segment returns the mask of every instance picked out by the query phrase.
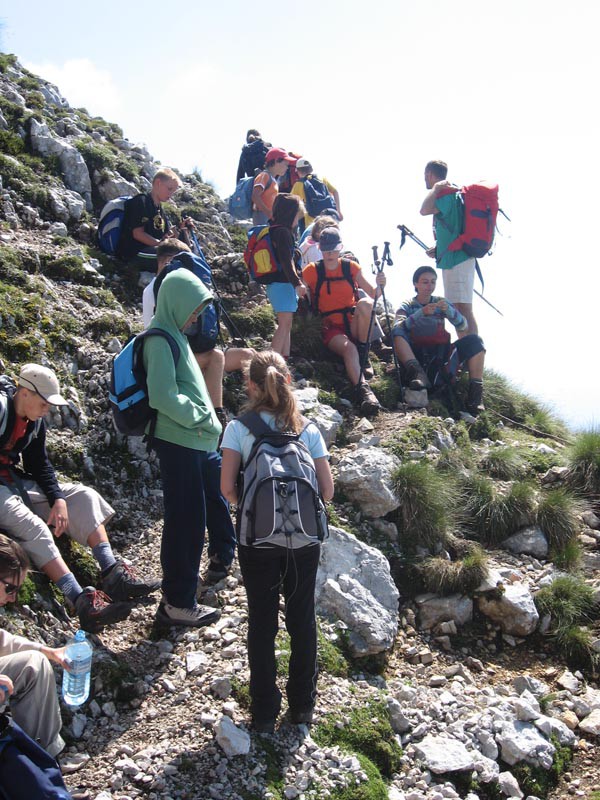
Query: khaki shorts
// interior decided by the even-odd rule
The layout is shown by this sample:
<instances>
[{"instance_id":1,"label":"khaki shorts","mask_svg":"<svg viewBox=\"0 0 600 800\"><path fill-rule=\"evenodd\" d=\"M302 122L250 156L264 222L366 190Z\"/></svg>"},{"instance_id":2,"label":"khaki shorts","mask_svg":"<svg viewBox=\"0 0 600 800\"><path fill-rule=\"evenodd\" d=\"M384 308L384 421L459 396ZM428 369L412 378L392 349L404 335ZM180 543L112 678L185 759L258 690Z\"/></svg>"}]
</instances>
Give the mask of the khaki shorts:
<instances>
[{"instance_id":1,"label":"khaki shorts","mask_svg":"<svg viewBox=\"0 0 600 800\"><path fill-rule=\"evenodd\" d=\"M29 497L33 511L24 503L20 496L5 485L0 485L0 527L6 534L20 543L37 569L41 569L46 564L60 555L52 533L45 523L50 512L50 507L44 494L36 482L30 479L23 479L22 484ZM69 519L69 524L66 533L74 540L85 546L90 535L102 524L108 521L115 513L111 506L93 489L80 484L66 483L59 486L65 497Z\"/></svg>"},{"instance_id":2,"label":"khaki shorts","mask_svg":"<svg viewBox=\"0 0 600 800\"><path fill-rule=\"evenodd\" d=\"M445 269L441 270L443 276L444 298L452 303L461 303L472 304L473 300L474 279L475 273L475 258L469 258L465 261L460 263L449 269Z\"/></svg>"}]
</instances>

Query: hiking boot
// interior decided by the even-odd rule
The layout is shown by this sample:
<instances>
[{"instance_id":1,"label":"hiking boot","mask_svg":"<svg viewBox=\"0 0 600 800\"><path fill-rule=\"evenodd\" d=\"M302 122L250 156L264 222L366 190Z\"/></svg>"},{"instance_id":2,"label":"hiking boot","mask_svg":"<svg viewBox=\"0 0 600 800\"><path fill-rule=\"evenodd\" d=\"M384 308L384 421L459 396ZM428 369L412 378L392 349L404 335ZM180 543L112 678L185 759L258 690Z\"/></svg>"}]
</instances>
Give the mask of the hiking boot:
<instances>
[{"instance_id":1,"label":"hiking boot","mask_svg":"<svg viewBox=\"0 0 600 800\"><path fill-rule=\"evenodd\" d=\"M408 388L417 391L429 388L430 384L426 374L420 364L416 363L409 363L406 368Z\"/></svg>"},{"instance_id":2,"label":"hiking boot","mask_svg":"<svg viewBox=\"0 0 600 800\"><path fill-rule=\"evenodd\" d=\"M377 356L380 360L388 363L392 360L393 352L393 348L384 344L381 339L371 342L371 349Z\"/></svg>"},{"instance_id":3,"label":"hiking boot","mask_svg":"<svg viewBox=\"0 0 600 800\"><path fill-rule=\"evenodd\" d=\"M205 578L206 582L211 583L216 583L228 576L232 565L225 565L218 556L213 556L209 558L209 563Z\"/></svg>"},{"instance_id":4,"label":"hiking boot","mask_svg":"<svg viewBox=\"0 0 600 800\"><path fill-rule=\"evenodd\" d=\"M275 728L276 718L270 718L262 720L258 720L253 717L251 724L252 729L258 734L269 735L274 734Z\"/></svg>"},{"instance_id":5,"label":"hiking boot","mask_svg":"<svg viewBox=\"0 0 600 800\"><path fill-rule=\"evenodd\" d=\"M360 410L361 414L366 415L377 414L381 407L379 402L367 383L363 382L356 387L358 404L360 404Z\"/></svg>"},{"instance_id":6,"label":"hiking boot","mask_svg":"<svg viewBox=\"0 0 600 800\"><path fill-rule=\"evenodd\" d=\"M358 342L356 345L358 351L360 364L362 365L364 362L364 368L363 373L364 377L368 379L373 378L374 372L372 365L368 357L368 351L367 344Z\"/></svg>"},{"instance_id":7,"label":"hiking boot","mask_svg":"<svg viewBox=\"0 0 600 800\"><path fill-rule=\"evenodd\" d=\"M131 605L123 602L114 602L103 592L88 585L76 599L74 606L79 619L81 628L90 633L98 633L104 626L127 619L131 610Z\"/></svg>"},{"instance_id":8,"label":"hiking boot","mask_svg":"<svg viewBox=\"0 0 600 800\"><path fill-rule=\"evenodd\" d=\"M170 626L195 627L200 627L211 624L219 619L221 615L220 610L210 607L197 604L191 608L178 608L163 600L159 605L156 614L156 622Z\"/></svg>"},{"instance_id":9,"label":"hiking boot","mask_svg":"<svg viewBox=\"0 0 600 800\"><path fill-rule=\"evenodd\" d=\"M313 716L314 710L312 707L301 711L300 710L296 711L289 710L289 719L291 724L298 725L310 725L313 721Z\"/></svg>"},{"instance_id":10,"label":"hiking boot","mask_svg":"<svg viewBox=\"0 0 600 800\"><path fill-rule=\"evenodd\" d=\"M102 587L105 593L113 600L121 601L138 599L145 597L159 589L161 585L160 579L151 578L145 579L139 577L134 569L121 561L118 561L102 579Z\"/></svg>"},{"instance_id":11,"label":"hiking boot","mask_svg":"<svg viewBox=\"0 0 600 800\"><path fill-rule=\"evenodd\" d=\"M481 382L470 381L468 389L468 393L465 406L467 411L474 417L486 409L483 403L483 386Z\"/></svg>"}]
</instances>

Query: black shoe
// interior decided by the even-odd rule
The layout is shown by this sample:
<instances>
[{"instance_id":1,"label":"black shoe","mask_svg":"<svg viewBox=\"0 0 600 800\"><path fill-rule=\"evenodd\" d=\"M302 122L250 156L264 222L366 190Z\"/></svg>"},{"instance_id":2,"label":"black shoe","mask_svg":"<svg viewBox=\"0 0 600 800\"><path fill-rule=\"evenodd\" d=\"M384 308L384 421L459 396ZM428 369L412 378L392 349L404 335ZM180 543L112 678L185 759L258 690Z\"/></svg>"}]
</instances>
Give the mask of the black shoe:
<instances>
[{"instance_id":1,"label":"black shoe","mask_svg":"<svg viewBox=\"0 0 600 800\"><path fill-rule=\"evenodd\" d=\"M144 579L138 576L133 568L120 561L118 561L102 579L102 587L105 593L113 600L121 601L137 599L145 597L160 588L161 582L159 579L153 578Z\"/></svg>"},{"instance_id":2,"label":"black shoe","mask_svg":"<svg viewBox=\"0 0 600 800\"><path fill-rule=\"evenodd\" d=\"M111 602L110 598L101 591L90 586L84 588L76 600L74 606L79 619L81 628L89 633L97 633L105 626L126 619L131 611L131 605L123 602Z\"/></svg>"},{"instance_id":3,"label":"black shoe","mask_svg":"<svg viewBox=\"0 0 600 800\"><path fill-rule=\"evenodd\" d=\"M468 413L475 417L480 413L486 409L483 403L483 384L479 382L470 381L469 385L467 398L465 406Z\"/></svg>"},{"instance_id":4,"label":"black shoe","mask_svg":"<svg viewBox=\"0 0 600 800\"><path fill-rule=\"evenodd\" d=\"M289 717L291 724L300 725L308 725L312 724L313 720L314 708L310 708L302 711L293 711L290 709L289 713Z\"/></svg>"},{"instance_id":5,"label":"black shoe","mask_svg":"<svg viewBox=\"0 0 600 800\"><path fill-rule=\"evenodd\" d=\"M254 731L259 734L267 735L274 734L275 728L276 719L272 718L261 720L256 719L252 718L251 726Z\"/></svg>"},{"instance_id":6,"label":"black shoe","mask_svg":"<svg viewBox=\"0 0 600 800\"><path fill-rule=\"evenodd\" d=\"M379 402L367 383L363 382L356 387L357 397L358 402L360 405L360 413L366 415L372 415L377 414L381 407Z\"/></svg>"},{"instance_id":7,"label":"black shoe","mask_svg":"<svg viewBox=\"0 0 600 800\"><path fill-rule=\"evenodd\" d=\"M169 626L192 627L202 627L217 621L221 615L220 610L210 607L197 604L192 608L178 608L164 601L159 604L155 617L156 621L160 624Z\"/></svg>"},{"instance_id":8,"label":"black shoe","mask_svg":"<svg viewBox=\"0 0 600 800\"><path fill-rule=\"evenodd\" d=\"M373 353L375 353L380 360L388 363L392 360L393 352L393 348L384 344L381 339L379 339L372 342L370 346Z\"/></svg>"},{"instance_id":9,"label":"black shoe","mask_svg":"<svg viewBox=\"0 0 600 800\"><path fill-rule=\"evenodd\" d=\"M228 576L232 565L226 565L222 563L218 556L212 556L209 560L208 571L207 569L205 580L209 583L216 583Z\"/></svg>"}]
</instances>

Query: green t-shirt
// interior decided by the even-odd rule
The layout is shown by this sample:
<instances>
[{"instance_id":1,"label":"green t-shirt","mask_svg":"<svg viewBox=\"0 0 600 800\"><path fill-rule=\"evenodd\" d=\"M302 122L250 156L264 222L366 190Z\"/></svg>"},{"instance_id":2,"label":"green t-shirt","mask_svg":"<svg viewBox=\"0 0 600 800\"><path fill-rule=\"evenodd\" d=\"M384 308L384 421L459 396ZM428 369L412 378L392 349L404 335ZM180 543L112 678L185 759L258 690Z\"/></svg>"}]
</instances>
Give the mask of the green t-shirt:
<instances>
[{"instance_id":1,"label":"green t-shirt","mask_svg":"<svg viewBox=\"0 0 600 800\"><path fill-rule=\"evenodd\" d=\"M464 207L457 192L436 199L435 204L438 210L435 215L436 247L436 255L437 267L441 269L449 269L470 258L463 250L448 252L447 247L463 231Z\"/></svg>"}]
</instances>

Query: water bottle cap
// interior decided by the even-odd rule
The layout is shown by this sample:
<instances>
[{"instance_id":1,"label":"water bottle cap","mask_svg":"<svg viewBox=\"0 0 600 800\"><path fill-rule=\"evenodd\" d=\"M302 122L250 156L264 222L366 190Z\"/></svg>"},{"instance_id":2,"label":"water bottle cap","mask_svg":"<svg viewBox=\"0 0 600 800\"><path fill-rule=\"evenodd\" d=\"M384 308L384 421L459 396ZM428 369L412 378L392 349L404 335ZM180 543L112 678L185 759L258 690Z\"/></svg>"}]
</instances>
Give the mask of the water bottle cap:
<instances>
[{"instance_id":1,"label":"water bottle cap","mask_svg":"<svg viewBox=\"0 0 600 800\"><path fill-rule=\"evenodd\" d=\"M85 640L86 636L84 631L80 629L76 633L74 637L75 641L80 642Z\"/></svg>"}]
</instances>

